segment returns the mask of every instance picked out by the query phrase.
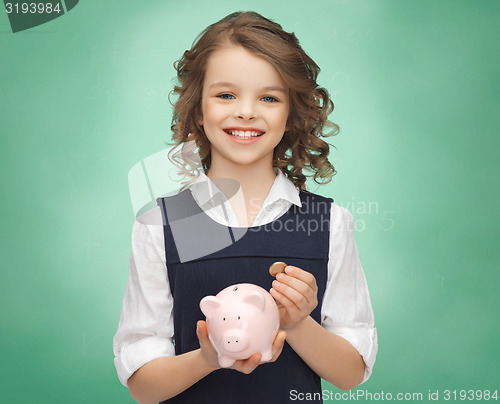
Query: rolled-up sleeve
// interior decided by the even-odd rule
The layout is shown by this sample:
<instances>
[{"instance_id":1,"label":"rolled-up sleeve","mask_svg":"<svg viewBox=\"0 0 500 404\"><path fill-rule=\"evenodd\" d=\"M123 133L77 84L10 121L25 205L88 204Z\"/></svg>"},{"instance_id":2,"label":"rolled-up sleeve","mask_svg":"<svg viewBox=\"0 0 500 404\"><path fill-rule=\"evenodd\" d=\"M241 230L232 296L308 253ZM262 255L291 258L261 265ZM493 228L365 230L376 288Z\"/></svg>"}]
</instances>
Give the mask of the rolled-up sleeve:
<instances>
[{"instance_id":1,"label":"rolled-up sleeve","mask_svg":"<svg viewBox=\"0 0 500 404\"><path fill-rule=\"evenodd\" d=\"M354 230L354 220L352 215L347 209L332 203L330 226L330 246L327 284L322 304L322 325L331 332L342 337L351 343L363 358L365 365L365 372L362 384L370 377L378 349L377 332L374 326L374 317L367 284L363 269L359 258L357 246L353 236Z\"/></svg>"},{"instance_id":2,"label":"rolled-up sleeve","mask_svg":"<svg viewBox=\"0 0 500 404\"><path fill-rule=\"evenodd\" d=\"M163 241L163 229L161 225L150 225L142 223L139 216L134 222L132 232L132 246L129 264L129 275L127 283L117 332L113 340L114 362L120 382L127 387L127 379L138 369L148 362L159 357L175 355L173 341L173 316L172 312L173 302L168 279Z\"/></svg>"}]
</instances>

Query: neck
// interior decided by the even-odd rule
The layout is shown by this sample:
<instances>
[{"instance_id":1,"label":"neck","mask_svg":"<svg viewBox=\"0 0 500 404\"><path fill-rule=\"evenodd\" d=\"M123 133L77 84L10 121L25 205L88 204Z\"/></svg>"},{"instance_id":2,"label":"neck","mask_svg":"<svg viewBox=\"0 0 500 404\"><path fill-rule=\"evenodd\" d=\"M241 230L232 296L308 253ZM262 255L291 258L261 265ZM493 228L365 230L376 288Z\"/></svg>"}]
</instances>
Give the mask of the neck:
<instances>
[{"instance_id":1,"label":"neck","mask_svg":"<svg viewBox=\"0 0 500 404\"><path fill-rule=\"evenodd\" d=\"M246 221L249 226L259 211L273 184L276 178L272 165L272 161L263 160L246 165L234 164L233 162L221 161L213 161L207 176L214 181L221 191L229 198L240 224ZM217 181L218 178L228 178L237 181L240 187L240 192L238 191L234 196L234 187L229 187L224 190L224 182Z\"/></svg>"},{"instance_id":2,"label":"neck","mask_svg":"<svg viewBox=\"0 0 500 404\"><path fill-rule=\"evenodd\" d=\"M207 175L210 179L223 178L230 178L236 180L240 185L242 191L246 197L259 196L263 194L267 195L274 182L276 175L270 162L263 161L258 164L241 165L224 163L214 164L213 163Z\"/></svg>"}]
</instances>

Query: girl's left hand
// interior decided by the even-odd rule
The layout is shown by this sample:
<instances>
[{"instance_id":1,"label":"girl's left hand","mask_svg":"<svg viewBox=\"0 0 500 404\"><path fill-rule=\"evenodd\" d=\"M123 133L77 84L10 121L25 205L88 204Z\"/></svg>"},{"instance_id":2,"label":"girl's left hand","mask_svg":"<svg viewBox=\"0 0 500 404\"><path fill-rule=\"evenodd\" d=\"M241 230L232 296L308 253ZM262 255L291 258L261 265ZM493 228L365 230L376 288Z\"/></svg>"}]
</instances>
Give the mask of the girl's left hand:
<instances>
[{"instance_id":1,"label":"girl's left hand","mask_svg":"<svg viewBox=\"0 0 500 404\"><path fill-rule=\"evenodd\" d=\"M318 304L317 295L318 290L315 278L312 274L294 266L287 266L284 272L277 274L276 279L273 283L270 292L274 299L277 301L280 314L280 329L285 330L290 330L296 326L311 313Z\"/></svg>"}]
</instances>

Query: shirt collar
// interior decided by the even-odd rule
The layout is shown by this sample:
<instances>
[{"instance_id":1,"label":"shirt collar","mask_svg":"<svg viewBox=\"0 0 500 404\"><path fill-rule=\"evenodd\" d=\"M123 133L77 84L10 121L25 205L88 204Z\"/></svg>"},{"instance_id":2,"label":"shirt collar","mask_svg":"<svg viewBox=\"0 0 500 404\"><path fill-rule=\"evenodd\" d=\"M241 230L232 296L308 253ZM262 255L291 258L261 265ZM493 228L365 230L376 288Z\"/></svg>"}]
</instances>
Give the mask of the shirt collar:
<instances>
[{"instance_id":1,"label":"shirt collar","mask_svg":"<svg viewBox=\"0 0 500 404\"><path fill-rule=\"evenodd\" d=\"M273 169L276 175L275 180L267 197L263 204L263 208L272 204L282 199L287 201L300 207L302 206L299 195L299 191L295 186L292 181L287 178L279 168L274 167ZM193 196L199 205L202 207L209 203L212 205L217 205L221 203L221 201L225 200L225 196L202 170L199 175L190 186Z\"/></svg>"},{"instance_id":2,"label":"shirt collar","mask_svg":"<svg viewBox=\"0 0 500 404\"><path fill-rule=\"evenodd\" d=\"M273 203L282 199L286 200L300 207L302 206L299 195L299 191L295 186L292 181L287 178L279 168L273 167L274 171L277 175L275 180L269 193L263 205L269 205Z\"/></svg>"},{"instance_id":3,"label":"shirt collar","mask_svg":"<svg viewBox=\"0 0 500 404\"><path fill-rule=\"evenodd\" d=\"M204 207L206 204L210 203L214 205L219 204L215 202L225 199L225 195L219 189L211 179L201 170L198 177L194 180L190 186L190 188L194 198L200 207Z\"/></svg>"}]
</instances>

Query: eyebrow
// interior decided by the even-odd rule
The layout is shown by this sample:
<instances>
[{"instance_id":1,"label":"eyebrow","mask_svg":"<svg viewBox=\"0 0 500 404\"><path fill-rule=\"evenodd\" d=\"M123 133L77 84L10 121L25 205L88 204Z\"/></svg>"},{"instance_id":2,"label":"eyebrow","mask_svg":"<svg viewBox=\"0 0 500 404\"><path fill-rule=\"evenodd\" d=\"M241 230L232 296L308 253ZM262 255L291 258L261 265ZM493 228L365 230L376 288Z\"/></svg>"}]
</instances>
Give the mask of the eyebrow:
<instances>
[{"instance_id":1,"label":"eyebrow","mask_svg":"<svg viewBox=\"0 0 500 404\"><path fill-rule=\"evenodd\" d=\"M211 89L217 87L238 87L233 84L234 83L226 82L216 82L218 83L213 83L209 88ZM286 92L282 87L276 86L266 86L268 87L264 87L260 90L265 91L276 91L281 92L286 94Z\"/></svg>"}]
</instances>

